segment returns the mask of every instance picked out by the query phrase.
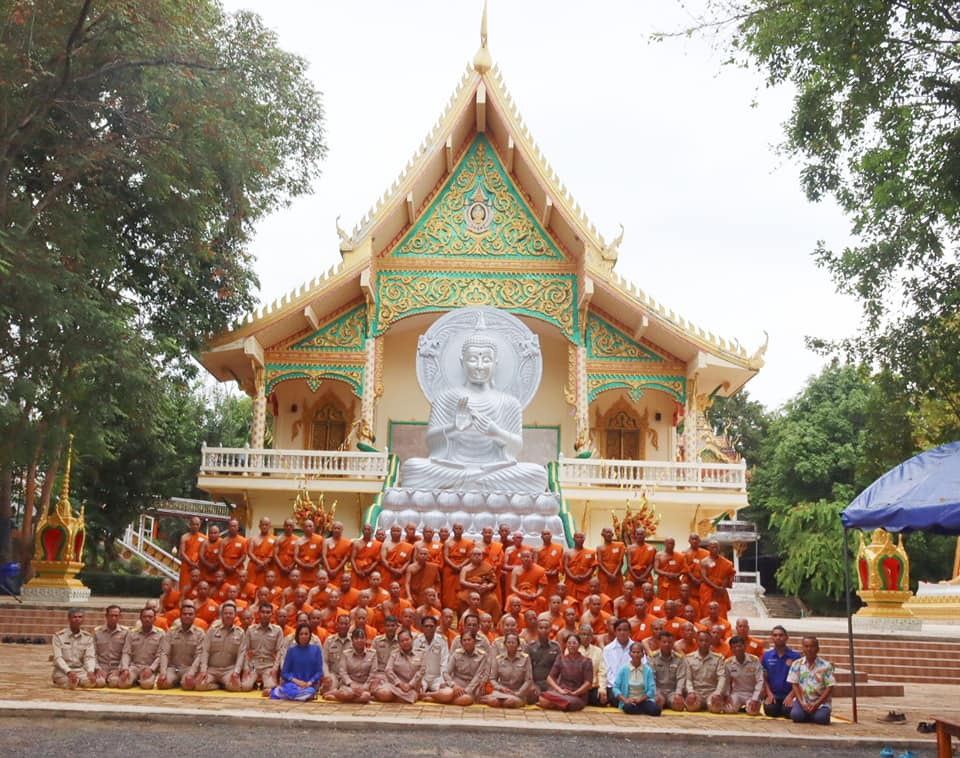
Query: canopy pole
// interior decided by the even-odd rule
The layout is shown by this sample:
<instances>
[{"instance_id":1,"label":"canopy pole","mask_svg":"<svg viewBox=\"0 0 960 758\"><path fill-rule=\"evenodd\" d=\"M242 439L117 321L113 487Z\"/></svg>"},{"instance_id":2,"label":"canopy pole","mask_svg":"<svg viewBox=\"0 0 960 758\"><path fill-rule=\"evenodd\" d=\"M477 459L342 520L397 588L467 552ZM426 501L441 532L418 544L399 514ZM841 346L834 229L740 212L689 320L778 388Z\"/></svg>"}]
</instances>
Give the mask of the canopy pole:
<instances>
[{"instance_id":1,"label":"canopy pole","mask_svg":"<svg viewBox=\"0 0 960 758\"><path fill-rule=\"evenodd\" d=\"M850 570L851 556L848 539L848 530L845 526L843 530L844 576L845 602L847 619L848 641L848 653L849 657L852 695L852 723L858 723L857 681L856 676L854 648L853 627L851 604L851 581Z\"/></svg>"}]
</instances>

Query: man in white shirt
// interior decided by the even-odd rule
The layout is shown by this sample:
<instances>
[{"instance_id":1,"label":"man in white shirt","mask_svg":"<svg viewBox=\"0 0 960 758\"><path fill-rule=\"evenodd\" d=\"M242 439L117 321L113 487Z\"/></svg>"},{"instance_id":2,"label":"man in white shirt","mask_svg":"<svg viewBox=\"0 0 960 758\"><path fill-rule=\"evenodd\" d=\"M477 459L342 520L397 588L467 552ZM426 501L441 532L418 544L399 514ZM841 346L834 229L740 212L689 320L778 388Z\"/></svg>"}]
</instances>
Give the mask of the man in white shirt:
<instances>
[{"instance_id":1,"label":"man in white shirt","mask_svg":"<svg viewBox=\"0 0 960 758\"><path fill-rule=\"evenodd\" d=\"M613 694L613 689L616 677L621 668L630 663L631 627L629 622L625 619L619 619L615 626L615 638L603 648L603 656L606 672L607 703L614 706L617 701Z\"/></svg>"}]
</instances>

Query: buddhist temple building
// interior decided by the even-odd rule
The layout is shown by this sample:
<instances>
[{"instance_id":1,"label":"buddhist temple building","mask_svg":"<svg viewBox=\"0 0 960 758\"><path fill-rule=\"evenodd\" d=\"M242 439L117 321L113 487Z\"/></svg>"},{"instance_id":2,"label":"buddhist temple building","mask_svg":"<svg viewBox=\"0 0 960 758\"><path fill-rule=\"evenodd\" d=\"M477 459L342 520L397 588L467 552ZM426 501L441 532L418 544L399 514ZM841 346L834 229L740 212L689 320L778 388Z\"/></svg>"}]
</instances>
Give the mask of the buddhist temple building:
<instances>
[{"instance_id":1,"label":"buddhist temple building","mask_svg":"<svg viewBox=\"0 0 960 758\"><path fill-rule=\"evenodd\" d=\"M340 231L339 264L208 341L199 360L218 381L234 382L253 398L254 417L249 448L204 448L199 487L236 504L248 531L265 514L279 527L304 482L312 497L336 506L348 536L356 535L380 492L396 483L400 461L427 453L424 436L430 408L418 385L414 368L419 337L445 312L464 306L492 306L515 314L540 338L544 380L525 411L523 459L549 466L552 488L562 494L570 525L587 533L587 545L600 543L600 530L645 498L659 520L653 543L673 535L683 547L690 532L712 533L714 519L747 506L746 467L710 431L703 414L714 398L734 395L761 369L766 346L748 352L738 341L720 338L665 307L616 272L620 238L609 241L600 235L549 166L523 122L482 36L481 48L459 82L445 112L391 188L350 232Z\"/></svg>"}]
</instances>

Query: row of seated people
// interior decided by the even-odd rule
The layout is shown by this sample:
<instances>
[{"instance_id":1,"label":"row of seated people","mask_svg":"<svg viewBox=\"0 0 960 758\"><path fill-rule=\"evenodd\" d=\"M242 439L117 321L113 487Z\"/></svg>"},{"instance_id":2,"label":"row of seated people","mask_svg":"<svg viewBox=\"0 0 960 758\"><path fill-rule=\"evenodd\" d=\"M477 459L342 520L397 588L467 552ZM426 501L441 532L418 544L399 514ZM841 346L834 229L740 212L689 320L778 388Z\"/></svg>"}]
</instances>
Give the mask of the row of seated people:
<instances>
[{"instance_id":1,"label":"row of seated people","mask_svg":"<svg viewBox=\"0 0 960 758\"><path fill-rule=\"evenodd\" d=\"M430 586L438 590L442 606L456 609L465 603L464 592L479 589L484 609L497 618L512 595L541 613L561 582L578 603L593 593L615 598L623 594L626 582L640 588L648 583L659 602L674 600L702 606L717 601L725 618L730 607L728 591L735 574L732 562L720 555L716 541L701 548L699 535L691 533L687 552L676 551L674 538L665 538L662 552L646 542L644 529L637 529L629 546L615 539L612 527L602 530L603 543L594 550L584 547L584 533L573 534L574 547L563 548L546 529L537 548L523 544L523 535L501 524L497 540L492 527L484 529L479 543L464 537L461 523L435 531L425 526L420 534L414 524L392 526L389 535L366 524L360 537L352 541L343 536L343 524L335 522L327 539L315 533L312 521L303 522L303 536L296 534L294 520L286 519L282 535L274 535L270 519L264 516L259 523L259 533L248 539L240 534L238 521L231 520L224 536L214 524L205 536L198 518L190 519L189 531L181 537L179 551L181 559L180 593L194 590L200 580L212 585L231 584L266 586L273 571L272 585L284 591L303 585L310 592L329 583L338 586L343 573L352 575L351 589L359 591L371 587L375 573L385 580L398 582L402 598L413 599Z\"/></svg>"},{"instance_id":2,"label":"row of seated people","mask_svg":"<svg viewBox=\"0 0 960 758\"><path fill-rule=\"evenodd\" d=\"M219 619L205 632L195 625L195 603L184 599L176 627L165 633L155 626L156 611L150 605L141 611L138 626L128 630L119 624L120 609L113 605L106 610L106 623L89 634L82 629L83 611L70 610L67 628L54 635L54 684L65 687L103 686L198 690L250 691L260 685L265 696L304 700L318 696L341 702L398 701L413 703L420 699L441 703L518 707L534 703L542 707L576 711L587 705L615 705L628 713L659 715L662 709L758 714L787 715L798 721L829 722L833 667L819 659L816 638L804 638L804 658L788 648L786 630L777 626L770 637L774 646L759 658L746 650L753 641L746 619L738 620L738 634L730 638L727 658L714 651L716 632L699 631L695 651L680 652L673 632L663 629L641 643L632 639L633 629L626 619L615 620L610 642L595 634L591 625L583 624L572 634L552 639L549 619L538 619L535 638L524 644L512 617L506 616L506 632L491 638L474 612L464 615L462 632L449 641L440 632L440 620L427 614L415 629L392 615L385 618L385 632L373 636L367 625L353 625L347 613L337 617L334 633L321 636L305 617L288 636L272 619L277 610L266 601L256 608L257 622L245 628L237 623L237 607L229 600L221 605Z\"/></svg>"}]
</instances>

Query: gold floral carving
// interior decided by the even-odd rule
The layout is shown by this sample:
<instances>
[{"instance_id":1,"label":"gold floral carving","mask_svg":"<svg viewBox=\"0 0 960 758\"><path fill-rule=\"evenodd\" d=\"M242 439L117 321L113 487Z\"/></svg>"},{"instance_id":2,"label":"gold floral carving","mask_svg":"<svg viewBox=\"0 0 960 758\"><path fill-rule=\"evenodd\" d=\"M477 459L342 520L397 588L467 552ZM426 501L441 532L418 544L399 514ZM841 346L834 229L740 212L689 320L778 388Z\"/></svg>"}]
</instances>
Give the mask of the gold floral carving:
<instances>
[{"instance_id":1,"label":"gold floral carving","mask_svg":"<svg viewBox=\"0 0 960 758\"><path fill-rule=\"evenodd\" d=\"M448 272L398 272L380 271L377 280L377 316L373 333L380 334L391 324L409 315L466 306L491 306L539 318L555 325L573 342L580 343L578 315L574 305L576 298L576 284L574 275L542 273L500 275L496 273L463 274Z\"/></svg>"},{"instance_id":2,"label":"gold floral carving","mask_svg":"<svg viewBox=\"0 0 960 758\"><path fill-rule=\"evenodd\" d=\"M338 317L325 324L305 338L291 346L289 350L326 351L354 351L363 349L366 330L366 317L365 308L361 305Z\"/></svg>"}]
</instances>

